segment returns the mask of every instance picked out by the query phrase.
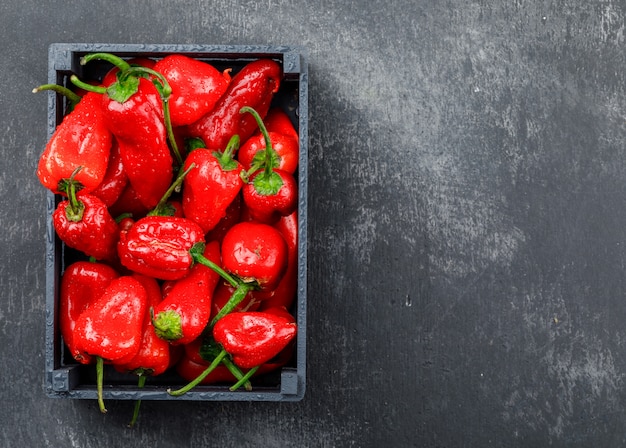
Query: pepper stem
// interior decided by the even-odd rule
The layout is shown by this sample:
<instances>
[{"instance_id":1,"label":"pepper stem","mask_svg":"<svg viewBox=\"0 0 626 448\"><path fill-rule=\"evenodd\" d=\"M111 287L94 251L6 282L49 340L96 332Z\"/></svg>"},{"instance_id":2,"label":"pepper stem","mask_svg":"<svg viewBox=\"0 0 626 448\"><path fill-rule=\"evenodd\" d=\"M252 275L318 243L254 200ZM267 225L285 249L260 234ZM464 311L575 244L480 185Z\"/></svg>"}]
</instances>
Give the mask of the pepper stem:
<instances>
[{"instance_id":1,"label":"pepper stem","mask_svg":"<svg viewBox=\"0 0 626 448\"><path fill-rule=\"evenodd\" d=\"M238 381L239 386L244 385L244 387L247 391L251 391L252 387L250 381L246 378L244 378L244 375L240 369L227 357L222 359L222 363L231 373Z\"/></svg>"},{"instance_id":2,"label":"pepper stem","mask_svg":"<svg viewBox=\"0 0 626 448\"><path fill-rule=\"evenodd\" d=\"M97 390L98 402L100 410L103 414L107 412L104 402L103 397L103 389L104 367L104 361L102 357L98 356L96 358L96 368Z\"/></svg>"},{"instance_id":3,"label":"pepper stem","mask_svg":"<svg viewBox=\"0 0 626 448\"><path fill-rule=\"evenodd\" d=\"M77 198L76 194L77 182L73 179L76 175L82 168L82 166L78 166L73 172L70 177L67 181L64 188L66 193L68 197L69 205L67 206L65 211L68 221L73 222L77 222L81 221L84 213L84 203Z\"/></svg>"},{"instance_id":4,"label":"pepper stem","mask_svg":"<svg viewBox=\"0 0 626 448\"><path fill-rule=\"evenodd\" d=\"M234 391L236 390L249 380L254 374L258 370L259 366L256 366L248 371L239 381L229 388L230 391Z\"/></svg>"},{"instance_id":5,"label":"pepper stem","mask_svg":"<svg viewBox=\"0 0 626 448\"><path fill-rule=\"evenodd\" d=\"M215 358L209 366L197 377L186 385L179 389L173 391L170 389L167 390L167 393L172 396L179 396L183 395L195 387L203 381L222 361L225 356L226 358L227 352L223 349Z\"/></svg>"},{"instance_id":6,"label":"pepper stem","mask_svg":"<svg viewBox=\"0 0 626 448\"><path fill-rule=\"evenodd\" d=\"M174 181L158 202L154 209L147 213L148 216L166 216L167 202L171 195L179 188L183 181L186 175L195 167L195 163L191 163L187 170L179 173Z\"/></svg>"},{"instance_id":7,"label":"pepper stem","mask_svg":"<svg viewBox=\"0 0 626 448\"><path fill-rule=\"evenodd\" d=\"M59 85L55 84L43 84L31 90L34 94L43 91L53 91L60 94L64 96L68 99L70 108L75 107L82 98L77 94L71 90L64 86Z\"/></svg>"},{"instance_id":8,"label":"pepper stem","mask_svg":"<svg viewBox=\"0 0 626 448\"><path fill-rule=\"evenodd\" d=\"M131 420L128 425L129 428L133 428L136 423L138 419L141 402L141 400L139 399L135 401L135 403L133 413ZM143 374L138 376L138 388L142 389L145 385L147 377L147 376Z\"/></svg>"},{"instance_id":9,"label":"pepper stem","mask_svg":"<svg viewBox=\"0 0 626 448\"><path fill-rule=\"evenodd\" d=\"M211 321L209 324L208 329L211 329L221 318L230 313L239 305L248 293L248 292L252 290L254 286L251 284L243 283L238 286L231 296L226 304L225 304Z\"/></svg>"},{"instance_id":10,"label":"pepper stem","mask_svg":"<svg viewBox=\"0 0 626 448\"><path fill-rule=\"evenodd\" d=\"M92 85L81 80L74 74L70 76L70 81L77 87L87 91L101 94L105 94L107 92L107 88L100 86Z\"/></svg>"},{"instance_id":11,"label":"pepper stem","mask_svg":"<svg viewBox=\"0 0 626 448\"><path fill-rule=\"evenodd\" d=\"M195 263L199 263L211 269L220 275L224 279L234 287L239 287L242 283L236 279L228 273L218 265L207 258L203 254L205 246L203 243L197 243L190 249L190 253Z\"/></svg>"}]
</instances>

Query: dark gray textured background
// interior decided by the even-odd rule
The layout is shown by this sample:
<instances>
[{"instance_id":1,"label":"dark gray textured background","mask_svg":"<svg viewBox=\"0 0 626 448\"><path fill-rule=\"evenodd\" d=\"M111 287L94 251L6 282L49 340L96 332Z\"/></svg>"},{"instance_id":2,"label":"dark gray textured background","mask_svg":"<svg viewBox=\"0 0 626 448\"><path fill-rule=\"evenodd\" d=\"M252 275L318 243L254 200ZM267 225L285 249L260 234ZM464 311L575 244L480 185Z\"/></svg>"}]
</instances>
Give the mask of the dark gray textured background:
<instances>
[{"instance_id":1,"label":"dark gray textured background","mask_svg":"<svg viewBox=\"0 0 626 448\"><path fill-rule=\"evenodd\" d=\"M381 447L611 447L626 446L626 184L626 85L625 67L626 1L527 1L244 1L133 0L100 2L25 0L0 4L0 111L2 264L0 274L0 446L55 447ZM309 49L310 137L308 372L306 398L300 403L144 403L138 428L125 429L132 402L108 402L109 414L102 416L93 402L50 400L43 393L45 194L33 174L46 137L46 99L29 91L46 80L48 45L55 42L254 44L299 44Z\"/></svg>"}]
</instances>

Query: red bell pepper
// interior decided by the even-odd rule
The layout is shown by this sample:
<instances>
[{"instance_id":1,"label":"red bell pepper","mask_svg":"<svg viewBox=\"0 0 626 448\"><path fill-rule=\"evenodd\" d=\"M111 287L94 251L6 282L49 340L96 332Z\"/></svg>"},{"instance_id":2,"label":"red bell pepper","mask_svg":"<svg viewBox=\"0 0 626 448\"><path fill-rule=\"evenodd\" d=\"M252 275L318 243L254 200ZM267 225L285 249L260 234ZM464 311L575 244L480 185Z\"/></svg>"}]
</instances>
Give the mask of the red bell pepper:
<instances>
[{"instance_id":1,"label":"red bell pepper","mask_svg":"<svg viewBox=\"0 0 626 448\"><path fill-rule=\"evenodd\" d=\"M248 63L233 77L225 92L212 110L197 121L188 126L186 132L189 136L201 138L209 149L225 148L232 135L238 135L242 141L246 141L255 131L256 126L253 118L239 113L240 109L245 106L249 106L257 110L261 116L265 116L268 111L273 97L280 87L282 75L282 70L279 64L272 60L266 59L260 59Z\"/></svg>"},{"instance_id":2,"label":"red bell pepper","mask_svg":"<svg viewBox=\"0 0 626 448\"><path fill-rule=\"evenodd\" d=\"M190 220L185 218L169 216L147 216L135 222L129 229L120 231L120 235L117 250L121 262L124 266L132 271L164 280L174 280L179 279L187 275L194 261L190 252L191 248L198 243L204 243L204 232L197 224Z\"/></svg>"},{"instance_id":3,"label":"red bell pepper","mask_svg":"<svg viewBox=\"0 0 626 448\"><path fill-rule=\"evenodd\" d=\"M277 286L286 270L288 258L288 247L280 232L275 228L266 224L255 222L242 222L233 226L225 235L222 244L222 265L225 270L238 276L245 282L256 282L261 290L271 290Z\"/></svg>"},{"instance_id":4,"label":"red bell pepper","mask_svg":"<svg viewBox=\"0 0 626 448\"><path fill-rule=\"evenodd\" d=\"M243 182L241 177L242 167L237 161L232 158L232 154L237 150L239 139L235 135L230 141L226 149L222 152L205 149L195 149L187 157L183 168L187 170L194 165L184 179L182 197L183 212L185 216L198 224L206 233L213 229L227 213L228 208L240 192Z\"/></svg>"},{"instance_id":5,"label":"red bell pepper","mask_svg":"<svg viewBox=\"0 0 626 448\"><path fill-rule=\"evenodd\" d=\"M78 317L75 327L73 340L78 352L96 357L98 400L101 412L107 412L102 398L103 368L104 360L123 364L128 362L138 353L143 335L143 321L147 306L147 293L142 284L134 278L129 276L123 276L112 280L101 296Z\"/></svg>"},{"instance_id":6,"label":"red bell pepper","mask_svg":"<svg viewBox=\"0 0 626 448\"><path fill-rule=\"evenodd\" d=\"M286 317L275 313L255 311L257 312L247 312L231 313L225 316L216 323L213 329L213 337L231 356L234 363L240 367L250 369L261 365L269 361L281 352L291 341L295 337L297 330L297 325Z\"/></svg>"},{"instance_id":7,"label":"red bell pepper","mask_svg":"<svg viewBox=\"0 0 626 448\"><path fill-rule=\"evenodd\" d=\"M155 63L154 70L160 73L167 79L172 91L169 102L172 126L177 127L191 124L210 112L226 90L230 80L229 71L221 72L207 62L192 58L182 54L171 54Z\"/></svg>"},{"instance_id":8,"label":"red bell pepper","mask_svg":"<svg viewBox=\"0 0 626 448\"><path fill-rule=\"evenodd\" d=\"M53 225L58 236L66 245L98 260L114 260L116 253L116 246L118 238L118 225L110 215L106 206L100 199L90 194L81 192L75 194L75 183L70 179L68 189L68 199L59 203L52 217Z\"/></svg>"},{"instance_id":9,"label":"red bell pepper","mask_svg":"<svg viewBox=\"0 0 626 448\"><path fill-rule=\"evenodd\" d=\"M74 341L74 335L76 323L81 313L101 296L110 283L120 275L113 268L105 264L85 261L78 261L67 267L62 275L59 296L59 328L64 341L74 359L83 364L89 364L92 360L91 356L78 350Z\"/></svg>"},{"instance_id":10,"label":"red bell pepper","mask_svg":"<svg viewBox=\"0 0 626 448\"><path fill-rule=\"evenodd\" d=\"M187 344L199 337L207 325L211 314L211 306L213 293L220 277L215 271L201 264L194 264L189 273L181 279L174 282L169 288L164 300L157 305L153 307L153 318L152 323L157 336L175 345ZM207 243L203 256L217 264L220 264L220 250L218 242Z\"/></svg>"},{"instance_id":11,"label":"red bell pepper","mask_svg":"<svg viewBox=\"0 0 626 448\"><path fill-rule=\"evenodd\" d=\"M37 170L37 175L43 186L56 193L63 193L63 181L69 178L77 168L81 168L74 178L82 187L83 191L89 192L95 189L104 179L108 164L112 142L112 136L104 121L104 113L102 107L102 94L90 92L84 96L71 112L65 116L52 135L39 159Z\"/></svg>"}]
</instances>

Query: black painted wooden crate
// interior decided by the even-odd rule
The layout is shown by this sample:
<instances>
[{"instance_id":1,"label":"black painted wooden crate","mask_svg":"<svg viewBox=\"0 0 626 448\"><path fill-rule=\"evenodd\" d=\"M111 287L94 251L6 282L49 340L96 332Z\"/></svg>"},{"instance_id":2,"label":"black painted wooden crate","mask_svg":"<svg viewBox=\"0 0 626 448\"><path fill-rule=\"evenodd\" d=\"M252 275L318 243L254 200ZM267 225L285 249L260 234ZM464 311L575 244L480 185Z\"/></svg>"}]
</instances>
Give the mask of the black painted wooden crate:
<instances>
[{"instance_id":1,"label":"black painted wooden crate","mask_svg":"<svg viewBox=\"0 0 626 448\"><path fill-rule=\"evenodd\" d=\"M80 58L88 53L101 52L112 53L123 58L146 57L157 59L173 53L178 53L210 62L218 68L233 68L233 75L248 62L262 58L272 58L282 65L284 75L279 92L275 95L274 103L281 106L290 116L299 133L300 143L299 167L297 177L299 185L298 223L298 292L293 311L298 327L294 355L288 364L281 369L253 380L253 391L229 391L228 385L200 385L179 398L167 394L166 389L180 387L187 382L174 373L168 373L148 379L144 388L138 388L136 375L119 373L109 366L105 366L103 399L137 400L256 401L298 401L303 398L306 385L306 325L307 283L307 188L308 166L308 77L307 56L302 48L286 46L234 46L212 45L56 43L49 46L48 83L70 86L69 76L75 74L82 79L99 79L111 66L102 61L93 61L85 66L79 65ZM57 237L52 224L52 214L60 198L49 192L47 199L46 290L45 388L49 397L77 399L96 399L95 366L78 364L66 354L58 326L58 299L60 280L65 268L72 260L71 253ZM61 95L50 93L48 104L48 139L64 115L65 100Z\"/></svg>"}]
</instances>

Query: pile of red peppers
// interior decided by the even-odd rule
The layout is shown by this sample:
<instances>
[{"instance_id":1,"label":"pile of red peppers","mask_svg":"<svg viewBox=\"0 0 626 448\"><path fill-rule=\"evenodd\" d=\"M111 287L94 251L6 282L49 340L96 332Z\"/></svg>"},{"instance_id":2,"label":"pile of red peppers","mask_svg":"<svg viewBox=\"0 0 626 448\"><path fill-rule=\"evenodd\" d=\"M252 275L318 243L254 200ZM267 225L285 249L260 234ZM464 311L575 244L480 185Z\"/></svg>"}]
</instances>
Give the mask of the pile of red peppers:
<instances>
[{"instance_id":1,"label":"pile of red peppers","mask_svg":"<svg viewBox=\"0 0 626 448\"><path fill-rule=\"evenodd\" d=\"M295 178L299 157L299 135L286 112L271 103L282 82L282 66L271 58L250 61L234 74L232 69L219 70L208 62L182 54L171 54L157 60L145 58L124 59L109 53L93 53L81 58L81 65L97 60L111 64L111 70L99 81L71 78L71 87L45 84L34 91L51 90L66 95L68 110L40 156L37 172L40 183L60 198L52 219L55 231L68 249L75 254L62 273L59 302L59 327L66 349L77 363L96 365L99 409L107 411L102 397L104 364L137 375L141 388L148 377L175 371L187 384L167 393L180 396L199 384L228 383L231 390L252 388L251 378L279 368L291 360L297 327L295 317L290 313L297 291L298 186ZM136 421L139 401L131 423Z\"/></svg>"}]
</instances>

